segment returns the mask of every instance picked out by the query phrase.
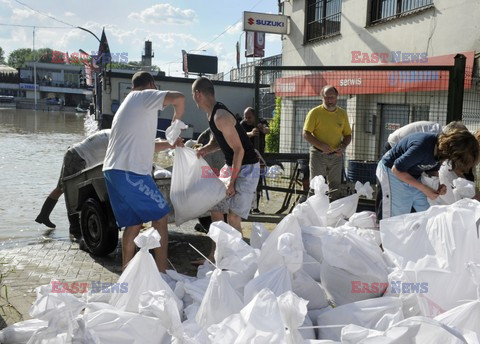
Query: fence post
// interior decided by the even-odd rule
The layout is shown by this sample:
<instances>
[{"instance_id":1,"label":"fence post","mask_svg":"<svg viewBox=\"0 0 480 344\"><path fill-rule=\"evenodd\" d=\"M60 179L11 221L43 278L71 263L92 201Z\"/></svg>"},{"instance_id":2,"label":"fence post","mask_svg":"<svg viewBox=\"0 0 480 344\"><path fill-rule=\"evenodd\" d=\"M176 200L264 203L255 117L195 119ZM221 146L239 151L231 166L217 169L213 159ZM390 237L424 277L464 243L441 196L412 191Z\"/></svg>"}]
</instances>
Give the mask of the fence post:
<instances>
[{"instance_id":1,"label":"fence post","mask_svg":"<svg viewBox=\"0 0 480 344\"><path fill-rule=\"evenodd\" d=\"M260 70L256 65L255 68L255 93L254 97L255 97L254 101L255 115L256 113L255 120L255 126L259 125L258 124L260 113L260 92L259 88L260 82ZM260 149L260 141L259 136L255 136L254 139L254 148L258 150Z\"/></svg>"},{"instance_id":2,"label":"fence post","mask_svg":"<svg viewBox=\"0 0 480 344\"><path fill-rule=\"evenodd\" d=\"M449 80L448 100L447 111L447 124L453 121L461 121L462 119L463 106L464 86L465 75L466 57L461 54L457 54L454 58L454 68L450 71Z\"/></svg>"}]
</instances>

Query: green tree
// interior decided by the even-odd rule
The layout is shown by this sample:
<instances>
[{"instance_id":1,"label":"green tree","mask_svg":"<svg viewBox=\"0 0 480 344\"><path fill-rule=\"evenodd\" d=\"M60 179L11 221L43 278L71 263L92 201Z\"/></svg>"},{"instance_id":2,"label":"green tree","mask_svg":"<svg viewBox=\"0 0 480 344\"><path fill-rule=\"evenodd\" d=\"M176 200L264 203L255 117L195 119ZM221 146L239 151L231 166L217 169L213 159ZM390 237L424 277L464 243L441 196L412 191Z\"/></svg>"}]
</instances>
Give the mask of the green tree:
<instances>
[{"instance_id":1,"label":"green tree","mask_svg":"<svg viewBox=\"0 0 480 344\"><path fill-rule=\"evenodd\" d=\"M0 64L4 64L6 63L5 59L4 52L3 48L0 47Z\"/></svg>"},{"instance_id":2,"label":"green tree","mask_svg":"<svg viewBox=\"0 0 480 344\"><path fill-rule=\"evenodd\" d=\"M48 48L42 48L37 50L36 51L36 58L38 62L51 63L52 63L53 51L52 49Z\"/></svg>"},{"instance_id":3,"label":"green tree","mask_svg":"<svg viewBox=\"0 0 480 344\"><path fill-rule=\"evenodd\" d=\"M275 105L274 115L273 119L269 122L270 133L266 135L266 151L272 153L279 153L280 133L280 128L281 110L282 98L278 96L275 100Z\"/></svg>"},{"instance_id":4,"label":"green tree","mask_svg":"<svg viewBox=\"0 0 480 344\"><path fill-rule=\"evenodd\" d=\"M22 49L17 49L11 52L8 58L8 65L14 68L18 68L23 67L25 66L25 62L29 61L33 61L33 53L32 49L28 48L20 48Z\"/></svg>"}]
</instances>

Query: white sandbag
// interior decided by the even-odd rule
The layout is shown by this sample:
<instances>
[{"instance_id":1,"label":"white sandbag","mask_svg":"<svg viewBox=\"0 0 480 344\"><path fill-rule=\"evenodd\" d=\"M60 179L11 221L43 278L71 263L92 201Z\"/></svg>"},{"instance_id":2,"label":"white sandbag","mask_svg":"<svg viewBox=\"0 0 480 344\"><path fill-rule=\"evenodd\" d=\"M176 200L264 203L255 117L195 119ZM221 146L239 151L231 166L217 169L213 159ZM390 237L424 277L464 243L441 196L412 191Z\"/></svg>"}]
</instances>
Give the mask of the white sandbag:
<instances>
[{"instance_id":1,"label":"white sandbag","mask_svg":"<svg viewBox=\"0 0 480 344\"><path fill-rule=\"evenodd\" d=\"M480 203L474 200L465 199L448 206L432 206L426 212L398 216L380 221L380 227L383 245L385 252L406 277L406 282L421 283L428 283L428 292L423 298L431 304L430 311L424 315L434 316L457 306L459 300L471 300L477 297L476 287L471 281L470 273L466 266L467 262L480 263L479 253L480 243L476 222L480 219Z\"/></svg>"},{"instance_id":2,"label":"white sandbag","mask_svg":"<svg viewBox=\"0 0 480 344\"><path fill-rule=\"evenodd\" d=\"M203 278L199 278L190 282L184 282L184 290L194 301L195 302L201 303L208 287L211 276L214 272L212 270L207 276Z\"/></svg>"},{"instance_id":3,"label":"white sandbag","mask_svg":"<svg viewBox=\"0 0 480 344\"><path fill-rule=\"evenodd\" d=\"M128 286L128 291L121 293L112 293L109 303L121 311L135 312L139 312L139 301L142 293L150 291L159 291L164 290L170 294L176 301L179 310L182 310L182 302L175 295L169 286L162 278L159 272L156 264L149 250L160 246L160 235L157 230L152 227L138 235L134 240L135 243L140 249L129 263L124 271L119 278L117 283L121 285L124 283Z\"/></svg>"},{"instance_id":4,"label":"white sandbag","mask_svg":"<svg viewBox=\"0 0 480 344\"><path fill-rule=\"evenodd\" d=\"M207 327L220 322L229 316L236 313L240 312L244 305L243 300L232 285L227 274L223 272L219 269L215 269L213 273L208 287L195 318L197 323L203 327Z\"/></svg>"},{"instance_id":5,"label":"white sandbag","mask_svg":"<svg viewBox=\"0 0 480 344\"><path fill-rule=\"evenodd\" d=\"M189 126L182 121L178 119L175 119L170 126L166 129L165 136L169 144L172 145L174 144L181 133L181 130L187 129L188 127Z\"/></svg>"},{"instance_id":6,"label":"white sandbag","mask_svg":"<svg viewBox=\"0 0 480 344\"><path fill-rule=\"evenodd\" d=\"M255 222L252 223L250 242L250 246L255 249L261 249L261 248L263 244L270 234L270 233L265 227L263 224Z\"/></svg>"},{"instance_id":7,"label":"white sandbag","mask_svg":"<svg viewBox=\"0 0 480 344\"><path fill-rule=\"evenodd\" d=\"M359 285L377 283L386 283L388 279L388 271L387 266L383 259L383 255L381 249L375 244L366 240L354 233L347 231L339 231L335 229L331 229L321 237L321 241L323 256L321 271L321 281L323 286L332 297L335 303L339 305L380 296L382 293L381 289L364 291L354 287Z\"/></svg>"},{"instance_id":8,"label":"white sandbag","mask_svg":"<svg viewBox=\"0 0 480 344\"><path fill-rule=\"evenodd\" d=\"M222 221L221 221L211 223L208 235L216 244L216 247L214 255L215 259L215 265L222 270L227 270L236 272L253 271L252 275L247 278L250 279L257 269L257 254L259 253L244 241L240 232L228 224Z\"/></svg>"},{"instance_id":9,"label":"white sandbag","mask_svg":"<svg viewBox=\"0 0 480 344\"><path fill-rule=\"evenodd\" d=\"M116 310L109 310L105 309L85 315L84 318L87 328L99 339L99 343L132 344L148 344L171 343L171 338L164 327L163 328L159 319L142 315L137 313L133 313Z\"/></svg>"},{"instance_id":10,"label":"white sandbag","mask_svg":"<svg viewBox=\"0 0 480 344\"><path fill-rule=\"evenodd\" d=\"M308 309L317 309L326 307L330 304L326 293L324 289L321 284L317 282L304 271L300 270L291 275L292 277L292 290L295 294L304 299L308 301Z\"/></svg>"},{"instance_id":11,"label":"white sandbag","mask_svg":"<svg viewBox=\"0 0 480 344\"><path fill-rule=\"evenodd\" d=\"M257 294L264 289L270 290L274 295L278 296L284 293L293 289L292 285L292 281L291 274L285 266L280 266L269 271L257 276L249 282L246 285L244 289L244 303L247 304L253 300Z\"/></svg>"},{"instance_id":12,"label":"white sandbag","mask_svg":"<svg viewBox=\"0 0 480 344\"><path fill-rule=\"evenodd\" d=\"M399 322L384 331L377 331L355 325L349 325L343 328L341 338L343 344L358 344L356 343L373 344L419 343L463 344L467 343L466 339L457 331L434 320L424 317L413 317Z\"/></svg>"},{"instance_id":13,"label":"white sandbag","mask_svg":"<svg viewBox=\"0 0 480 344\"><path fill-rule=\"evenodd\" d=\"M362 212L355 213L351 216L346 224L353 227L357 227L363 229L376 229L380 228L377 222L377 218L375 212L371 211L360 211Z\"/></svg>"},{"instance_id":14,"label":"white sandbag","mask_svg":"<svg viewBox=\"0 0 480 344\"><path fill-rule=\"evenodd\" d=\"M321 263L311 256L306 252L304 252L303 256L303 260L302 269L313 279L318 282L320 282L321 281L320 276L321 267Z\"/></svg>"},{"instance_id":15,"label":"white sandbag","mask_svg":"<svg viewBox=\"0 0 480 344\"><path fill-rule=\"evenodd\" d=\"M356 211L358 204L359 195L356 193L351 195L334 201L330 204L327 212L326 225L327 226L337 227L345 224L348 220Z\"/></svg>"},{"instance_id":16,"label":"white sandbag","mask_svg":"<svg viewBox=\"0 0 480 344\"><path fill-rule=\"evenodd\" d=\"M373 189L371 186L369 181L368 181L363 184L359 181L356 181L355 186L356 193L360 196L366 197L368 199L372 199L373 197Z\"/></svg>"},{"instance_id":17,"label":"white sandbag","mask_svg":"<svg viewBox=\"0 0 480 344\"><path fill-rule=\"evenodd\" d=\"M301 343L305 337L302 334L298 329L300 326L304 325L307 313L307 300L303 299L292 292L287 292L277 297L277 302L279 307L282 320L287 330L286 331L287 343L295 344L296 343ZM304 332L305 336L311 339L316 339L311 330L310 333ZM311 323L310 318L308 323Z\"/></svg>"},{"instance_id":18,"label":"white sandbag","mask_svg":"<svg viewBox=\"0 0 480 344\"><path fill-rule=\"evenodd\" d=\"M0 331L0 343L7 344L26 344L35 332L38 330L47 328L48 322L44 320L36 319L31 319L16 323L5 328Z\"/></svg>"},{"instance_id":19,"label":"white sandbag","mask_svg":"<svg viewBox=\"0 0 480 344\"><path fill-rule=\"evenodd\" d=\"M254 343L271 344L284 343L288 343L286 330L276 296L269 289L264 289L255 296L255 298L242 309L239 314L235 314L225 319L221 323L208 327L209 337L212 344L218 344L229 343L233 344Z\"/></svg>"},{"instance_id":20,"label":"white sandbag","mask_svg":"<svg viewBox=\"0 0 480 344\"><path fill-rule=\"evenodd\" d=\"M305 202L297 204L291 213L297 220L300 226L300 227L309 226L324 226L327 221L326 217L329 206L329 200L326 194L329 189L323 176L315 176L310 183L310 187L314 190L315 194L307 199Z\"/></svg>"},{"instance_id":21,"label":"white sandbag","mask_svg":"<svg viewBox=\"0 0 480 344\"><path fill-rule=\"evenodd\" d=\"M170 193L170 198L175 211L175 223L178 226L187 221L198 217L207 212L226 197L226 185L215 176L207 162L202 158L197 158L195 150L187 147L176 147L174 160Z\"/></svg>"},{"instance_id":22,"label":"white sandbag","mask_svg":"<svg viewBox=\"0 0 480 344\"><path fill-rule=\"evenodd\" d=\"M475 183L466 179L462 178L458 178L453 181L453 192L455 200L456 201L457 201L464 198L472 198L475 196L476 192L475 187Z\"/></svg>"},{"instance_id":23,"label":"white sandbag","mask_svg":"<svg viewBox=\"0 0 480 344\"><path fill-rule=\"evenodd\" d=\"M149 316L158 318L163 328L165 328L170 335L177 338L183 338L183 327L177 303L172 294L171 294L164 290L160 291L149 291L144 293L140 296L139 313L146 316Z\"/></svg>"},{"instance_id":24,"label":"white sandbag","mask_svg":"<svg viewBox=\"0 0 480 344\"><path fill-rule=\"evenodd\" d=\"M341 336L342 328L347 325L353 324L372 329L384 331L394 324L403 319L402 307L402 303L399 298L391 297L380 297L347 304L332 309L328 309L317 317L317 324L321 327L318 329L319 339L341 340Z\"/></svg>"},{"instance_id":25,"label":"white sandbag","mask_svg":"<svg viewBox=\"0 0 480 344\"><path fill-rule=\"evenodd\" d=\"M289 233L293 235L293 237L301 239L301 230L296 217L291 214L289 214L280 222L264 243L261 250L260 256L258 259L258 273L260 274L285 265L284 259L278 250L278 239L282 234ZM299 264L298 268L301 268L303 257L300 261L296 261L295 264ZM301 242L297 245L301 245L303 250L303 245Z\"/></svg>"},{"instance_id":26,"label":"white sandbag","mask_svg":"<svg viewBox=\"0 0 480 344\"><path fill-rule=\"evenodd\" d=\"M455 328L460 331L464 335L468 335L468 331L472 331L477 335L476 339L480 344L480 300L476 300L467 302L446 312L435 317L434 319L447 326Z\"/></svg>"},{"instance_id":27,"label":"white sandbag","mask_svg":"<svg viewBox=\"0 0 480 344\"><path fill-rule=\"evenodd\" d=\"M165 169L161 168L157 169L156 169L154 173L154 177L155 179L164 178L171 178L172 174L171 172Z\"/></svg>"},{"instance_id":28,"label":"white sandbag","mask_svg":"<svg viewBox=\"0 0 480 344\"><path fill-rule=\"evenodd\" d=\"M310 226L308 227L302 227L301 230L302 236L302 240L306 253L316 260L316 261L320 263L323 261L323 257L321 241L321 237L331 229L328 227L324 227Z\"/></svg>"},{"instance_id":29,"label":"white sandbag","mask_svg":"<svg viewBox=\"0 0 480 344\"><path fill-rule=\"evenodd\" d=\"M265 175L266 178L270 178L274 179L278 178L283 174L283 170L281 166L277 165L273 165L269 167L268 167L266 172Z\"/></svg>"}]
</instances>

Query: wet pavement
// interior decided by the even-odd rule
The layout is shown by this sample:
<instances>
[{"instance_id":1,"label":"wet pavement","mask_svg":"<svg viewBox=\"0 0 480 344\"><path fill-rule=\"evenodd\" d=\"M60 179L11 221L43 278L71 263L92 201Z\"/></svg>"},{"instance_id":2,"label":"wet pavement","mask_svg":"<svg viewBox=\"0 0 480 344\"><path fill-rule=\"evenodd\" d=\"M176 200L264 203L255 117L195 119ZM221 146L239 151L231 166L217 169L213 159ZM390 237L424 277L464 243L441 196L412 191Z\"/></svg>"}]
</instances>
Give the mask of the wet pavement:
<instances>
[{"instance_id":1,"label":"wet pavement","mask_svg":"<svg viewBox=\"0 0 480 344\"><path fill-rule=\"evenodd\" d=\"M29 319L29 310L36 297L35 288L41 285L49 284L53 279L68 283L87 283L90 287L92 282L113 283L117 281L121 273L121 248L120 243L113 253L105 257L95 257L88 253L81 250L77 242L61 241L55 241L28 244L24 246L7 248L0 251L0 329L17 322ZM196 268L190 262L201 257L189 244L191 244L205 254L209 253L211 241L206 235L193 229L197 221L190 221L180 227L170 228L169 235L169 259L174 267L178 272L190 275L196 275Z\"/></svg>"}]
</instances>

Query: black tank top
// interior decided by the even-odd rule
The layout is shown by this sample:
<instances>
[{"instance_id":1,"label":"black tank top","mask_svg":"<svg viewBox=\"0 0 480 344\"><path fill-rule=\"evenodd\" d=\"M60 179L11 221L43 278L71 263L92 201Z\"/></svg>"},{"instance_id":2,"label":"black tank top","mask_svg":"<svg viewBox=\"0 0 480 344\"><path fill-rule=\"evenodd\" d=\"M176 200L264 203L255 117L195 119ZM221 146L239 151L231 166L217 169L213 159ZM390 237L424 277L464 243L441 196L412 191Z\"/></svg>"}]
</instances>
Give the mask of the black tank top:
<instances>
[{"instance_id":1,"label":"black tank top","mask_svg":"<svg viewBox=\"0 0 480 344\"><path fill-rule=\"evenodd\" d=\"M215 138L225 156L226 164L231 167L233 163L233 151L226 141L223 134L216 126L214 121L215 115L218 109L222 109L225 110L235 118L234 116L223 103L217 102L214 107L209 123L209 127L210 127ZM257 156L253 146L245 131L238 121L236 121L235 128L239 136L242 146L244 150L244 154L242 162L242 165L253 164L258 162Z\"/></svg>"}]
</instances>

